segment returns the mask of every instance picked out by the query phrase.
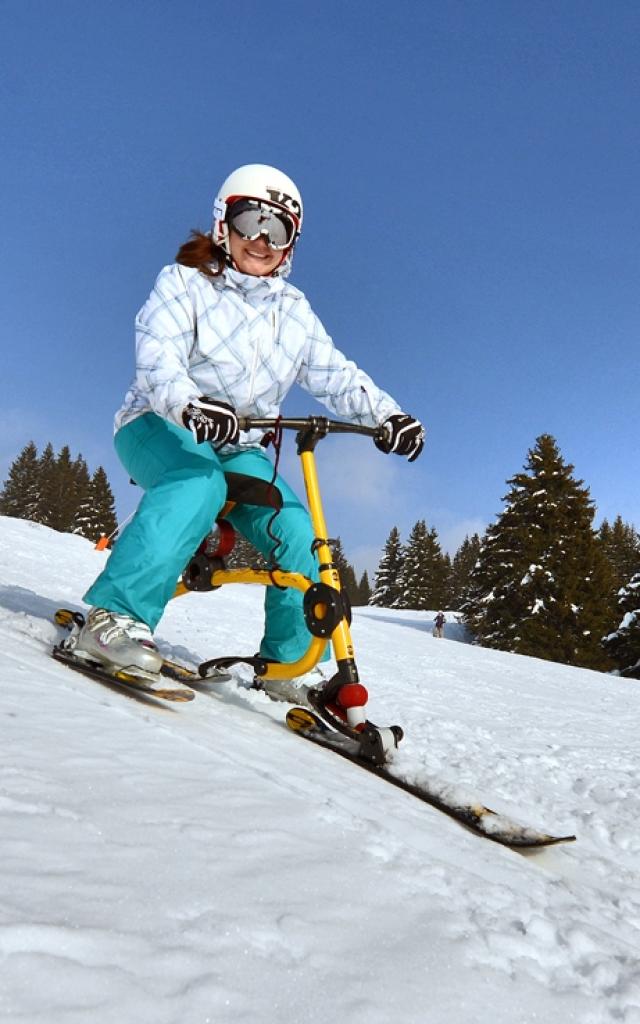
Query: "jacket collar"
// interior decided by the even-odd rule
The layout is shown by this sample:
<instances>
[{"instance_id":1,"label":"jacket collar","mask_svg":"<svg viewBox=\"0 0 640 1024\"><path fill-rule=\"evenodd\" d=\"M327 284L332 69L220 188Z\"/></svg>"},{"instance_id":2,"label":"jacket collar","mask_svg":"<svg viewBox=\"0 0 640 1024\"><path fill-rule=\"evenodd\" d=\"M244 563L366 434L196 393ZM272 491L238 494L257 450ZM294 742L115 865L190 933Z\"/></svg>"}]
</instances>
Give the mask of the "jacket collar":
<instances>
[{"instance_id":1,"label":"jacket collar","mask_svg":"<svg viewBox=\"0 0 640 1024\"><path fill-rule=\"evenodd\" d=\"M244 274L227 266L224 271L225 283L236 289L248 298L266 298L281 292L285 284L281 277L261 277Z\"/></svg>"}]
</instances>

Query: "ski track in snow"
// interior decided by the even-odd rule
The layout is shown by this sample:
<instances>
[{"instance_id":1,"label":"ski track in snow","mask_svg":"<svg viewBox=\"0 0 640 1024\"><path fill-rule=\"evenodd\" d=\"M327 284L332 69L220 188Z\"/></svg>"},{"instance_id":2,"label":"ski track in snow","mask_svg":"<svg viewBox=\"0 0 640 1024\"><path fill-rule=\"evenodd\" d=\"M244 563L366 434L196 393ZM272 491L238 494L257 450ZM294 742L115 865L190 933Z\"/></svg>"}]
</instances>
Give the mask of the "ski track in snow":
<instances>
[{"instance_id":1,"label":"ski track in snow","mask_svg":"<svg viewBox=\"0 0 640 1024\"><path fill-rule=\"evenodd\" d=\"M429 614L356 609L353 631L361 677L370 690L370 716L380 724L401 723L407 736L395 756L396 768L412 778L434 777L532 825L578 835L577 843L523 856L476 837L442 815L288 732L283 724L285 706L226 682L187 705L152 707L75 674L47 656L60 634L50 619L58 606L82 607L81 595L105 559L85 541L6 517L0 520L0 739L0 1021L24 1024L269 1022L287 1019L305 1024L336 1019L352 1024L428 1024L560 1022L640 1022L640 762L637 729L640 689L632 682L431 637ZM260 634L262 596L256 588L236 587L171 603L158 632L163 652L194 663L216 654L254 651Z\"/></svg>"}]
</instances>

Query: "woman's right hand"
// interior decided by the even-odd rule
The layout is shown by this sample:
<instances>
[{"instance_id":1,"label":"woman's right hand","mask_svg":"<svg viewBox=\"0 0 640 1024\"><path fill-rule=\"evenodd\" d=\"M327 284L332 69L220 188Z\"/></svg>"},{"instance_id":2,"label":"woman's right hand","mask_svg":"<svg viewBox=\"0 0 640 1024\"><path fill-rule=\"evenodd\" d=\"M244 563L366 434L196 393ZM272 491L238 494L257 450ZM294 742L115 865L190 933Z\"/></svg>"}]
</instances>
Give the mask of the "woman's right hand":
<instances>
[{"instance_id":1,"label":"woman's right hand","mask_svg":"<svg viewBox=\"0 0 640 1024\"><path fill-rule=\"evenodd\" d=\"M183 411L182 418L184 425L192 434L197 443L211 442L216 447L236 443L239 435L239 425L236 413L232 406L225 402L203 396L188 404Z\"/></svg>"}]
</instances>

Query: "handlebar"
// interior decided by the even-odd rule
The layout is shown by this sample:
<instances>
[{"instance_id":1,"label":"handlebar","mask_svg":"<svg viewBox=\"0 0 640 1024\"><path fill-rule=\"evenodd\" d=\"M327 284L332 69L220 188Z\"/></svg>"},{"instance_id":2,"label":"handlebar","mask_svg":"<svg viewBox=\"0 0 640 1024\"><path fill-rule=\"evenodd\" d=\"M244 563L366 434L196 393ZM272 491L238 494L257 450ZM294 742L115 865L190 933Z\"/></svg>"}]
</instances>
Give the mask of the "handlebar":
<instances>
[{"instance_id":1,"label":"handlebar","mask_svg":"<svg viewBox=\"0 0 640 1024\"><path fill-rule=\"evenodd\" d=\"M247 431L253 429L270 429L281 428L313 433L321 437L331 433L352 433L375 437L384 437L383 427L372 427L340 421L332 420L322 416L310 416L302 418L268 418L238 417L240 431Z\"/></svg>"},{"instance_id":2,"label":"handlebar","mask_svg":"<svg viewBox=\"0 0 640 1024\"><path fill-rule=\"evenodd\" d=\"M381 440L385 438L386 432L382 426L372 427L332 420L322 416L311 416L303 418L264 418L242 417L238 418L240 430L245 431L252 429L263 429L267 430L286 429L297 430L297 446L298 454L313 451L318 442L324 438L330 433L350 433L366 435Z\"/></svg>"}]
</instances>

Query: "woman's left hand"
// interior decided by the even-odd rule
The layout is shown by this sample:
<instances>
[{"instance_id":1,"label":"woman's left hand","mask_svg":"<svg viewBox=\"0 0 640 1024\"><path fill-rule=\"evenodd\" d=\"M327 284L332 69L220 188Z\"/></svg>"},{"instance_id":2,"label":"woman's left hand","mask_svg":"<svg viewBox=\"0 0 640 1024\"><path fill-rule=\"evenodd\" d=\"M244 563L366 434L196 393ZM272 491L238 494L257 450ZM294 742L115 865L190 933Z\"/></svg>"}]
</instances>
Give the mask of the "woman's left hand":
<instances>
[{"instance_id":1,"label":"woman's left hand","mask_svg":"<svg viewBox=\"0 0 640 1024\"><path fill-rule=\"evenodd\" d=\"M374 442L379 449L386 453L393 453L407 457L409 462L415 461L423 450L425 435L425 431L420 421L407 414L392 414L382 425L383 436L374 438Z\"/></svg>"}]
</instances>

